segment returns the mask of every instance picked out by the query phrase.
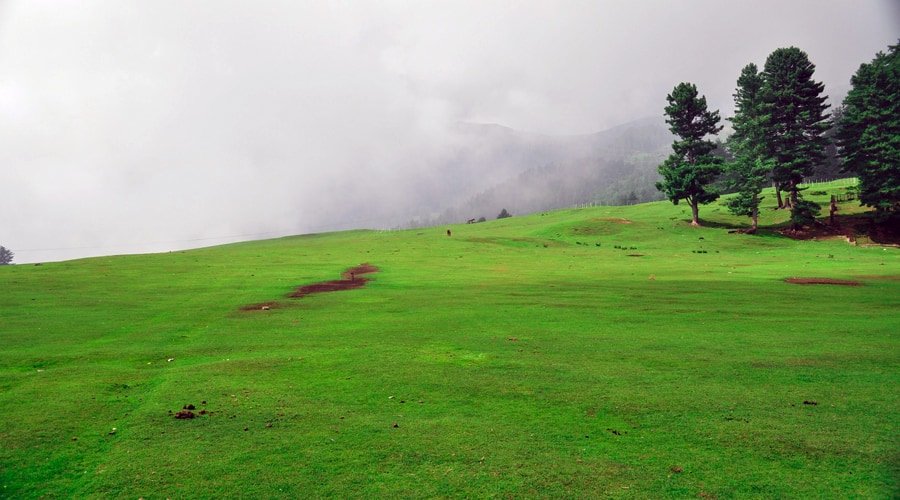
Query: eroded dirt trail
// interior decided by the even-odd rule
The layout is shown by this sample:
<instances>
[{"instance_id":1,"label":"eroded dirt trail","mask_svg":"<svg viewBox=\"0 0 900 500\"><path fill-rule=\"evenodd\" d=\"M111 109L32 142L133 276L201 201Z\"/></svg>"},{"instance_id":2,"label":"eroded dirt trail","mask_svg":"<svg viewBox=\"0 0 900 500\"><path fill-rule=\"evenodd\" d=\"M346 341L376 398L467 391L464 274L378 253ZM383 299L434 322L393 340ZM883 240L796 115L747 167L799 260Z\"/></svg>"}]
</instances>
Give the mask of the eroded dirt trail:
<instances>
[{"instance_id":1,"label":"eroded dirt trail","mask_svg":"<svg viewBox=\"0 0 900 500\"><path fill-rule=\"evenodd\" d=\"M378 268L368 263L364 263L357 266L349 268L341 274L341 279L337 280L315 283L298 287L295 291L288 294L287 298L300 298L312 294L354 289L363 287L370 280L363 275L378 272ZM241 311L265 311L279 307L279 303L275 300L266 302L247 305L240 308Z\"/></svg>"},{"instance_id":2,"label":"eroded dirt trail","mask_svg":"<svg viewBox=\"0 0 900 500\"><path fill-rule=\"evenodd\" d=\"M862 283L857 281L829 278L807 277L794 277L790 278L786 278L784 281L791 284L812 285L832 285L855 286L861 286Z\"/></svg>"},{"instance_id":3,"label":"eroded dirt trail","mask_svg":"<svg viewBox=\"0 0 900 500\"><path fill-rule=\"evenodd\" d=\"M363 287L369 279L361 275L373 273L378 271L378 268L367 263L348 269L342 273L342 279L338 280L322 282L302 286L287 296L293 298L301 297L315 293L331 292L359 288Z\"/></svg>"}]
</instances>

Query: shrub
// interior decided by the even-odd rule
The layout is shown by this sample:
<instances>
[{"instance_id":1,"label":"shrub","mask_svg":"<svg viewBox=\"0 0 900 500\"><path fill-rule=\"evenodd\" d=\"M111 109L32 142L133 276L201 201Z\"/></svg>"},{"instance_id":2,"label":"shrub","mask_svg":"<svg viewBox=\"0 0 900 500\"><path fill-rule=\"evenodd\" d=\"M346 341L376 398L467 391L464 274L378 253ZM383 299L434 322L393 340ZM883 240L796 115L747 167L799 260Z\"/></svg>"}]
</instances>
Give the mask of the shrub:
<instances>
[{"instance_id":1,"label":"shrub","mask_svg":"<svg viewBox=\"0 0 900 500\"><path fill-rule=\"evenodd\" d=\"M0 265L7 265L11 263L14 257L14 253L6 248L0 245Z\"/></svg>"}]
</instances>

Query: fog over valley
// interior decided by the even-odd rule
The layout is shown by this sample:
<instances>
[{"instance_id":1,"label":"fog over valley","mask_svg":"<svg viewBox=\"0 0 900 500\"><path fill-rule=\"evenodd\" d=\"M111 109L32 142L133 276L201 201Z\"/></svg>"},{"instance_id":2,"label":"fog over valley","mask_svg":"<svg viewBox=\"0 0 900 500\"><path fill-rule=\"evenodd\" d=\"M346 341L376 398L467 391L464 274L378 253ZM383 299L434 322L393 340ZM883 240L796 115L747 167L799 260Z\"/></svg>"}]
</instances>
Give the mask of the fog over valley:
<instances>
[{"instance_id":1,"label":"fog over valley","mask_svg":"<svg viewBox=\"0 0 900 500\"><path fill-rule=\"evenodd\" d=\"M723 118L731 116L735 80L746 63L762 64L773 49L794 45L807 52L834 103L846 93L852 72L900 37L900 4L894 1L628 2L73 2L0 0L0 244L14 251L16 264L112 254L163 251L285 235L355 228L386 229L496 217L500 207L519 214L590 201L615 203L662 198L653 186L656 165L666 156L671 138L662 117L666 94L680 81L693 81Z\"/></svg>"}]
</instances>

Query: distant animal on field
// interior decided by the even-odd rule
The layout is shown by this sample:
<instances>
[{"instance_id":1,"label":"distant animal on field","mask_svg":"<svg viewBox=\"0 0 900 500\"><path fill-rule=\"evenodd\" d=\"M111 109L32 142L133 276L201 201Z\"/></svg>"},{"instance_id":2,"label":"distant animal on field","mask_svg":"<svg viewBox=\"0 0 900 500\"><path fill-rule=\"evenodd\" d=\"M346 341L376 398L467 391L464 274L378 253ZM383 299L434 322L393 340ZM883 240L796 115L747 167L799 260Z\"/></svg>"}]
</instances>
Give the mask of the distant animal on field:
<instances>
[{"instance_id":1,"label":"distant animal on field","mask_svg":"<svg viewBox=\"0 0 900 500\"><path fill-rule=\"evenodd\" d=\"M449 228L447 231L447 236L450 237L451 235L451 231Z\"/></svg>"},{"instance_id":2,"label":"distant animal on field","mask_svg":"<svg viewBox=\"0 0 900 500\"><path fill-rule=\"evenodd\" d=\"M468 219L466 223L468 224L472 224L476 222L476 219L474 218L470 219Z\"/></svg>"}]
</instances>

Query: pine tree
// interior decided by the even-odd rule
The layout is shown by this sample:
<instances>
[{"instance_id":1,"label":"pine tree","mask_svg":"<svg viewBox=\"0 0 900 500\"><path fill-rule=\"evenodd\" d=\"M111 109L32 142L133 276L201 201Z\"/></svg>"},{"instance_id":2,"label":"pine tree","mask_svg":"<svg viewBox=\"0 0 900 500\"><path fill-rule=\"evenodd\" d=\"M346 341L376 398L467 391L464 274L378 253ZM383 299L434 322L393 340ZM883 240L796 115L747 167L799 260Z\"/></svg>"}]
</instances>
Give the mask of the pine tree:
<instances>
[{"instance_id":1,"label":"pine tree","mask_svg":"<svg viewBox=\"0 0 900 500\"><path fill-rule=\"evenodd\" d=\"M838 134L838 141L843 158L843 168L858 175L861 204L874 207L879 218L884 218L900 213L900 44L891 46L887 54L879 52L873 61L862 65L851 79L852 88L844 100L844 110Z\"/></svg>"},{"instance_id":2,"label":"pine tree","mask_svg":"<svg viewBox=\"0 0 900 500\"><path fill-rule=\"evenodd\" d=\"M758 210L762 198L760 194L767 181L768 174L772 168L771 162L766 161L764 156L765 120L763 113L762 93L764 81L755 64L751 63L744 67L737 81L737 87L734 95L735 107L735 115L731 120L735 131L728 141L728 147L734 158L728 165L732 179L728 186L737 191L736 195L727 201L726 205L733 214L750 217L752 222L750 234L758 229Z\"/></svg>"},{"instance_id":3,"label":"pine tree","mask_svg":"<svg viewBox=\"0 0 900 500\"><path fill-rule=\"evenodd\" d=\"M698 96L696 85L689 83L679 83L667 97L669 105L664 108L670 129L678 138L672 145L673 153L657 169L664 179L656 184L657 189L663 192L676 205L682 200L686 201L692 208L692 226L699 226L699 204L709 203L718 198L718 194L709 187L721 171L722 160L711 154L716 147L715 143L705 137L718 133L721 129L718 111L708 111L705 96Z\"/></svg>"},{"instance_id":4,"label":"pine tree","mask_svg":"<svg viewBox=\"0 0 900 500\"><path fill-rule=\"evenodd\" d=\"M795 47L777 49L768 56L763 73L764 83L762 91L766 149L765 154L773 164L773 178L778 186L789 193L789 203L793 210L798 206L800 185L805 177L810 175L816 165L824 160L826 146L828 142L824 135L831 126L826 111L829 105L825 104L824 85L811 79L815 70L806 53Z\"/></svg>"}]
</instances>

